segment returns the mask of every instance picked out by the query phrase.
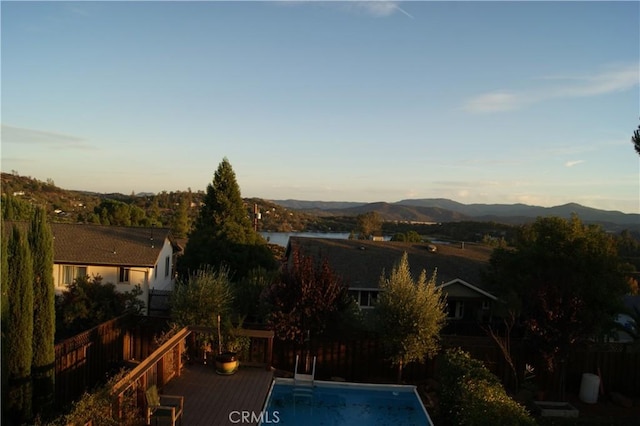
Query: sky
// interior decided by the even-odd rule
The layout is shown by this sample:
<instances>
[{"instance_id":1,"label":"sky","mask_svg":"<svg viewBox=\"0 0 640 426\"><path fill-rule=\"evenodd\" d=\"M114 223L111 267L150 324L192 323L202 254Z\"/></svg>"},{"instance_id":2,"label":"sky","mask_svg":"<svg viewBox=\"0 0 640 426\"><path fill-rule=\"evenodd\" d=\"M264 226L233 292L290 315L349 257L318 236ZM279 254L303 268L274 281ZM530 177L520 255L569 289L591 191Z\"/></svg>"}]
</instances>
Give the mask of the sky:
<instances>
[{"instance_id":1,"label":"sky","mask_svg":"<svg viewBox=\"0 0 640 426\"><path fill-rule=\"evenodd\" d=\"M448 198L464 203L521 203L548 207L573 202L601 209L640 213L640 159L629 140L639 124L640 2L324 2L302 1L258 2L19 2L1 1L1 170L42 180L52 179L59 188L120 193L205 190L224 157L232 164L243 197L332 201L393 202L409 198Z\"/></svg>"}]
</instances>

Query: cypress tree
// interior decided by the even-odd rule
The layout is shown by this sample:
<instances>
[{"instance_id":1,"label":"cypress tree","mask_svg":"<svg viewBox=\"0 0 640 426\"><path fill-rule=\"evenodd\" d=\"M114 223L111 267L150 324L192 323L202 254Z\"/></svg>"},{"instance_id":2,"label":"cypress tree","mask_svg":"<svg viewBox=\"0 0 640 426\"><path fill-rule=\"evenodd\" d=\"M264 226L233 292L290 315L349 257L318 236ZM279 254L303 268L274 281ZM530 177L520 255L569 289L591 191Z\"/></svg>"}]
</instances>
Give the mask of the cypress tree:
<instances>
[{"instance_id":1,"label":"cypress tree","mask_svg":"<svg viewBox=\"0 0 640 426\"><path fill-rule=\"evenodd\" d=\"M1 315L0 322L2 330L1 351L1 377L2 401L6 401L6 394L8 387L7 352L7 344L6 335L9 315L8 292L9 285L8 282L8 258L7 251L8 247L7 242L9 234L5 230L5 221L0 218L0 256L1 260L0 267L1 298L0 303ZM0 423L7 424L5 416L4 403L2 406L2 418Z\"/></svg>"},{"instance_id":2,"label":"cypress tree","mask_svg":"<svg viewBox=\"0 0 640 426\"><path fill-rule=\"evenodd\" d=\"M33 359L31 367L31 372L33 380L33 400L35 412L46 416L52 410L54 393L55 353L54 345L55 333L55 299L53 277L53 239L51 230L46 220L46 211L42 208L37 208L31 222L28 237L33 263Z\"/></svg>"},{"instance_id":3,"label":"cypress tree","mask_svg":"<svg viewBox=\"0 0 640 426\"><path fill-rule=\"evenodd\" d=\"M18 227L14 225L11 235L8 241L8 282L9 308L6 332L8 382L7 397L3 404L5 412L12 421L19 424L29 420L32 412L32 398L30 373L32 360L33 312L33 264L27 240Z\"/></svg>"}]
</instances>

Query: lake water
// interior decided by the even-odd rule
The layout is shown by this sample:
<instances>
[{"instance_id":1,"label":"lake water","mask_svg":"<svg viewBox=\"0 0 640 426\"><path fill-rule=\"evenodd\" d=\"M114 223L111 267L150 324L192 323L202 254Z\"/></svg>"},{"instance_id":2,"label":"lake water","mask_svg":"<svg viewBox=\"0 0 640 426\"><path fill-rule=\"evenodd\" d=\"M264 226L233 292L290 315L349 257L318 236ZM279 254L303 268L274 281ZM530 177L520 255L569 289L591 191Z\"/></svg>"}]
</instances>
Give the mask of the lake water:
<instances>
[{"instance_id":1,"label":"lake water","mask_svg":"<svg viewBox=\"0 0 640 426\"><path fill-rule=\"evenodd\" d=\"M291 236L301 237L320 238L349 239L350 233L334 233L312 232L260 232L261 235L270 243L286 247Z\"/></svg>"}]
</instances>

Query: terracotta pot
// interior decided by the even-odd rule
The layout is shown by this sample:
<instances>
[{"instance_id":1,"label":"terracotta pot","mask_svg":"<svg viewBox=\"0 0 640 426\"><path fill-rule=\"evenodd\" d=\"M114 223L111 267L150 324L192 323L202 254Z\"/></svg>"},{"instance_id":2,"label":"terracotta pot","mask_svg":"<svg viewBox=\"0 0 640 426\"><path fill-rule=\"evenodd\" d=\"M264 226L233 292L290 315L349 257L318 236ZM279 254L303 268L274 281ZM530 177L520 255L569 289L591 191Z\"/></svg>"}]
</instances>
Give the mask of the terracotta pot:
<instances>
[{"instance_id":1,"label":"terracotta pot","mask_svg":"<svg viewBox=\"0 0 640 426\"><path fill-rule=\"evenodd\" d=\"M226 375L234 374L237 370L239 365L239 361L237 358L236 353L230 352L224 352L226 353L219 354L215 356L215 365L217 374Z\"/></svg>"}]
</instances>

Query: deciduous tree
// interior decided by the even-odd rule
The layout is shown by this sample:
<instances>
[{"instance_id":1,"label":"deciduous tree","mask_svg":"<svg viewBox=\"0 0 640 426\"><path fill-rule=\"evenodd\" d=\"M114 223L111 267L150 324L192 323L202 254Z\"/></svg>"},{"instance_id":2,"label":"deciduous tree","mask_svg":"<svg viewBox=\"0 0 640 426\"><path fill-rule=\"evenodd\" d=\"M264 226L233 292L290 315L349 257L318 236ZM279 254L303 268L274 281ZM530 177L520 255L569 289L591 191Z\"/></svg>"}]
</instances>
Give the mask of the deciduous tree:
<instances>
[{"instance_id":1,"label":"deciduous tree","mask_svg":"<svg viewBox=\"0 0 640 426\"><path fill-rule=\"evenodd\" d=\"M184 326L193 325L215 327L218 315L225 316L231 312L233 297L229 274L225 268L214 270L211 266L206 266L201 269L194 271L188 277L179 279L171 296L171 310L173 320L179 325Z\"/></svg>"},{"instance_id":2,"label":"deciduous tree","mask_svg":"<svg viewBox=\"0 0 640 426\"><path fill-rule=\"evenodd\" d=\"M417 361L423 361L426 356L434 356L439 348L439 334L446 321L446 304L441 289L435 285L436 276L435 271L429 280L424 269L415 281L411 275L407 252L405 252L388 277L383 274L380 279L380 291L374 311L378 330L384 343L385 349L393 364L398 366L398 382L401 382L403 366L410 362Z\"/></svg>"},{"instance_id":3,"label":"deciduous tree","mask_svg":"<svg viewBox=\"0 0 640 426\"><path fill-rule=\"evenodd\" d=\"M301 255L297 249L291 255L290 265L275 282L271 285L266 294L266 298L271 307L269 322L274 328L277 337L282 340L288 340L302 343L307 334L315 336L323 334L327 326L335 321L335 317L349 310L353 300L348 294L346 286L333 272L326 261L319 264L310 257Z\"/></svg>"},{"instance_id":4,"label":"deciduous tree","mask_svg":"<svg viewBox=\"0 0 640 426\"><path fill-rule=\"evenodd\" d=\"M382 220L380 216L377 212L368 212L357 216L358 235L358 239L368 239L382 231Z\"/></svg>"},{"instance_id":5,"label":"deciduous tree","mask_svg":"<svg viewBox=\"0 0 640 426\"><path fill-rule=\"evenodd\" d=\"M539 218L532 224L522 227L513 249L496 249L492 255L487 276L488 283L502 299L507 301L509 308L520 314L531 347L542 356L547 372L557 372L559 366L564 363L572 346L578 342L590 340L611 330L614 315L620 312L623 295L627 289L623 272L623 265L618 256L614 239L596 225L584 225L575 214L570 220L554 217Z\"/></svg>"},{"instance_id":6,"label":"deciduous tree","mask_svg":"<svg viewBox=\"0 0 640 426\"><path fill-rule=\"evenodd\" d=\"M144 309L144 303L138 297L143 293L138 285L133 290L126 292L119 292L113 283L103 283L100 275L91 277L87 276L76 278L63 294L56 297L56 339L71 336L96 326L101 323L127 313L138 314Z\"/></svg>"}]
</instances>

